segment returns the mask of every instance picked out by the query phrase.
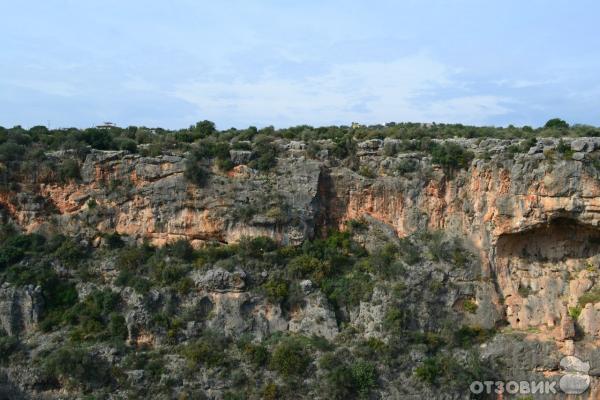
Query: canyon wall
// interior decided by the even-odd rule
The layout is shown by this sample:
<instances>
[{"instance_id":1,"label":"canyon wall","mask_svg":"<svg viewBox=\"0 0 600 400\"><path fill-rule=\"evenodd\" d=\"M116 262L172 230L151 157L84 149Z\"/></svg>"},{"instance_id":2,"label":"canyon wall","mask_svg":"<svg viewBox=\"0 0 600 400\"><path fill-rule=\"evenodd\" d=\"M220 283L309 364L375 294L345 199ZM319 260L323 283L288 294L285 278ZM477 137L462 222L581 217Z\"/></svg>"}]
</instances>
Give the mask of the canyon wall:
<instances>
[{"instance_id":1,"label":"canyon wall","mask_svg":"<svg viewBox=\"0 0 600 400\"><path fill-rule=\"evenodd\" d=\"M600 150L600 140L594 138L564 139L570 149L568 158L557 152L557 139L542 139L525 153L509 154L508 149L519 140L465 139L454 141L476 154L468 169L449 170L432 164L429 155L420 152L390 154L386 149L393 140L370 140L358 144L358 164L351 168L324 150L310 159L302 142L282 142L277 167L269 173L259 173L240 162L228 173L213 168L209 181L201 188L184 179L185 161L183 154L148 157L123 152L91 151L81 165L81 179L65 183L39 183L25 177L19 183L20 191L0 193L0 213L26 232L65 233L97 247L107 234L117 233L130 241L149 241L158 247L183 238L198 247L211 242L234 243L245 237L269 236L284 244L297 244L333 229L347 229L348 223L357 222L378 227L400 238L438 229L463 239L477 268L473 276L466 277L446 271L452 283L463 288L443 300L455 308L461 308L467 292L478 308L474 315L465 316L469 323L486 328L508 328L529 333L531 340L550 341L565 355L579 354L600 341L600 296L594 297L600 275L600 174L593 164ZM215 270L196 279L207 295L199 300L217 317L210 323L231 332L243 332L248 322L263 334L279 330L314 333L333 339L339 331L333 315L321 294L306 288L307 308L296 311L289 322L282 319L280 311L234 286L217 291L210 283L216 273L220 283L228 272ZM35 324L34 287L17 293L12 287L0 290L0 309L2 315L29 314L20 321L2 321L12 328ZM376 336L378 305L366 302L350 315L351 322L363 326L367 335ZM25 304L15 305L16 297L29 299ZM61 152L48 155L57 158L68 156ZM583 304L580 300L586 293L591 300ZM314 323L315 318L327 322L323 325Z\"/></svg>"}]
</instances>

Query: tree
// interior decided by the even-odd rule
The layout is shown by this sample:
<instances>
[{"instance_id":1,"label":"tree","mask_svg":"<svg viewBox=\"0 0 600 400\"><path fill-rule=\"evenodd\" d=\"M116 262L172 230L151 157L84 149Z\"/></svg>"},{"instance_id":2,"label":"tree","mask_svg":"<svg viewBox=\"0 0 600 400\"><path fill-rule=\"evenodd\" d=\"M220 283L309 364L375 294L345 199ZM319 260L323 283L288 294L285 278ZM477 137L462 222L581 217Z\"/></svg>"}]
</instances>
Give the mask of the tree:
<instances>
[{"instance_id":1,"label":"tree","mask_svg":"<svg viewBox=\"0 0 600 400\"><path fill-rule=\"evenodd\" d=\"M567 129L569 128L569 124L565 121L559 118L554 118L547 121L544 127L546 128Z\"/></svg>"},{"instance_id":2,"label":"tree","mask_svg":"<svg viewBox=\"0 0 600 400\"><path fill-rule=\"evenodd\" d=\"M473 153L466 150L461 146L455 143L449 142L445 142L443 145L435 144L432 150L432 163L439 164L449 173L462 168L468 168L469 165L474 156Z\"/></svg>"},{"instance_id":3,"label":"tree","mask_svg":"<svg viewBox=\"0 0 600 400\"><path fill-rule=\"evenodd\" d=\"M216 130L214 122L207 120L202 120L204 121L197 122L194 128L194 132L198 133L202 139L203 138L204 138L216 133Z\"/></svg>"}]
</instances>

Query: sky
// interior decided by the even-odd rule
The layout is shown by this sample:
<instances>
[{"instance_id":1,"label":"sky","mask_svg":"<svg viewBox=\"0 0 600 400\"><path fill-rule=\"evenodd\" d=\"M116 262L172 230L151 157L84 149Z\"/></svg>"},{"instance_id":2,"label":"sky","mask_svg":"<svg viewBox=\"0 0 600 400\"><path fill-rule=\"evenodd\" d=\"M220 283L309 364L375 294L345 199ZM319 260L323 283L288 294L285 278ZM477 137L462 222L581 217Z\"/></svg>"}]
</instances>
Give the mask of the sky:
<instances>
[{"instance_id":1,"label":"sky","mask_svg":"<svg viewBox=\"0 0 600 400\"><path fill-rule=\"evenodd\" d=\"M0 0L0 126L90 127L109 120L122 126L185 128L203 119L214 121L219 129L272 126L277 128L303 124L317 126L357 122L368 124L395 122L438 122L501 126L542 125L550 118L559 117L573 123L600 125L600 35L597 28L600 4L597 0L402 0L391 1L321 0L168 0Z\"/></svg>"}]
</instances>

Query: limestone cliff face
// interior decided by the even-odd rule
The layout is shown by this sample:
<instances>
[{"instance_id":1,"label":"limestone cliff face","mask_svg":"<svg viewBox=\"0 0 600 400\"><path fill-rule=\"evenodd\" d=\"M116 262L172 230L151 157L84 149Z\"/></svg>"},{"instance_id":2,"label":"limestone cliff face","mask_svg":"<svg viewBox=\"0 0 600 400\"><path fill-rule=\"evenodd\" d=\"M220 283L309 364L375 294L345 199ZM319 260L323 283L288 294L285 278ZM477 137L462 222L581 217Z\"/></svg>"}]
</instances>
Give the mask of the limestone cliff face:
<instances>
[{"instance_id":1,"label":"limestone cliff face","mask_svg":"<svg viewBox=\"0 0 600 400\"><path fill-rule=\"evenodd\" d=\"M600 147L600 140L583 138L571 141L572 159L563 160L556 153L557 140L543 139L526 154L506 155L507 147L514 142L498 140L460 140L460 144L477 155L467 170L445 171L431 164L427 156L417 153L386 155L384 141L372 140L359 144L359 164L374 172L375 177L365 177L343 166L323 151L318 160L307 159L303 146L284 144L277 168L269 174L258 173L242 164L226 174L215 171L205 187L200 188L184 180L184 157L165 155L152 158L118 152L93 151L81 165L81 181L65 184L39 184L23 181L21 193L4 193L0 198L3 211L26 231L60 230L97 244L102 233L116 232L139 241L147 239L158 246L182 238L198 246L207 241L235 242L244 236L270 236L284 243L299 243L329 227L343 228L348 220L368 218L386 224L400 237L425 229L442 229L467 239L471 249L481 258L481 283L476 296L484 310L499 309L498 317L482 325L491 325L504 319L516 329L541 328L557 338L568 338L569 309L577 306L579 297L594 287L598 274L600 243L600 182L597 171L587 162ZM600 304L588 303L582 311L579 324L586 333L600 339ZM400 173L398 167L405 162L412 162L414 172Z\"/></svg>"},{"instance_id":2,"label":"limestone cliff face","mask_svg":"<svg viewBox=\"0 0 600 400\"><path fill-rule=\"evenodd\" d=\"M95 151L88 155L81 168L81 181L63 185L26 183L21 193L3 193L0 203L10 217L27 231L56 230L78 235L90 240L97 239L100 234L115 232L139 240L147 239L155 245L161 245L180 239L190 240L195 246L207 241L234 243L244 236L270 236L284 242L298 243L311 234L315 212L314 203L320 169L318 162L307 160L285 160L274 175L259 175L249 168L237 168L227 175L214 175L205 187L199 188L183 179L184 158L179 156L162 156L151 158L117 152L105 152Z\"/></svg>"},{"instance_id":3,"label":"limestone cliff face","mask_svg":"<svg viewBox=\"0 0 600 400\"><path fill-rule=\"evenodd\" d=\"M120 152L93 151L81 162L81 179L66 184L37 182L23 177L18 192L0 193L0 215L14 222L26 232L63 232L91 245L100 246L104 234L117 232L130 241L148 240L158 246L183 238L198 247L207 242L235 243L245 236L269 236L283 243L298 244L331 228L346 229L348 221L361 220L366 227L356 238L370 250L377 249L382 237L396 239L427 230L439 230L463 238L470 254L461 269L451 262L424 257L420 263L403 266L401 294L392 294L382 281L375 285L370 299L351 309L333 309L326 296L309 280L299 282L302 301L288 311L247 286L266 280L271 272L245 270L239 264L227 269L217 265L189 273L195 290L177 299L178 308L193 311L193 316L178 334L192 340L206 327L235 338L248 334L260 339L277 332L294 332L335 340L350 325L365 339L388 340L383 325L389 309L400 308L412 314L410 330L436 333L442 322L499 329L499 334L481 346L481 357L501 360L506 368L497 370L509 380L559 376L558 360L564 355L575 355L592 363L593 385L586 398L598 398L599 389L600 289L600 174L592 163L599 158L600 139L564 139L571 148L568 158L557 152L558 139L542 139L525 154L509 154L507 148L518 141L464 139L456 142L476 154L468 169L449 171L433 164L425 153L399 153L387 152L394 140L371 140L358 144L358 163L351 169L327 153L331 144L323 141L317 159L310 159L302 142L282 143L278 164L270 173L259 173L245 165L250 155L242 150L231 154L236 167L227 174L214 169L206 185L199 187L186 181L184 154L147 157ZM38 287L0 286L0 329L10 335L29 335L31 341L47 342L36 326L44 303ZM152 307L169 303L173 294L156 287L143 297L132 288L111 287L122 295L129 344L156 347L165 345L167 333L149 329ZM388 374L382 380L399 380L399 387L412 389L411 370L407 367L404 375ZM216 393L208 398L220 399L227 381L202 383ZM14 376L7 381L20 383L22 391L38 378ZM94 283L76 282L80 299L93 290ZM381 398L400 398L394 385L386 385ZM420 364L427 355L418 349L409 353ZM111 259L100 269L112 271ZM60 158L66 154L56 153L48 156ZM415 385L414 394L423 395ZM427 251L427 243L417 248Z\"/></svg>"}]
</instances>

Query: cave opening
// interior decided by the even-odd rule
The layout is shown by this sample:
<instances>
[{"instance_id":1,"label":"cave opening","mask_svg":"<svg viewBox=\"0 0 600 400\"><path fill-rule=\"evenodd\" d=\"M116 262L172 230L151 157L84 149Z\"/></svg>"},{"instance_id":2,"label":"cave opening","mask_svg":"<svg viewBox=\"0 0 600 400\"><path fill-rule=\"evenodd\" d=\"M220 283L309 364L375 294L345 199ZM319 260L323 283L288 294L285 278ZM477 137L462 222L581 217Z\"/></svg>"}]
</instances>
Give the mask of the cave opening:
<instances>
[{"instance_id":1,"label":"cave opening","mask_svg":"<svg viewBox=\"0 0 600 400\"><path fill-rule=\"evenodd\" d=\"M496 250L497 258L517 258L540 262L558 262L567 259L586 259L600 253L600 229L596 227L582 224L567 218L560 218L551 221L547 224L541 225L526 231L502 235L498 240Z\"/></svg>"}]
</instances>

